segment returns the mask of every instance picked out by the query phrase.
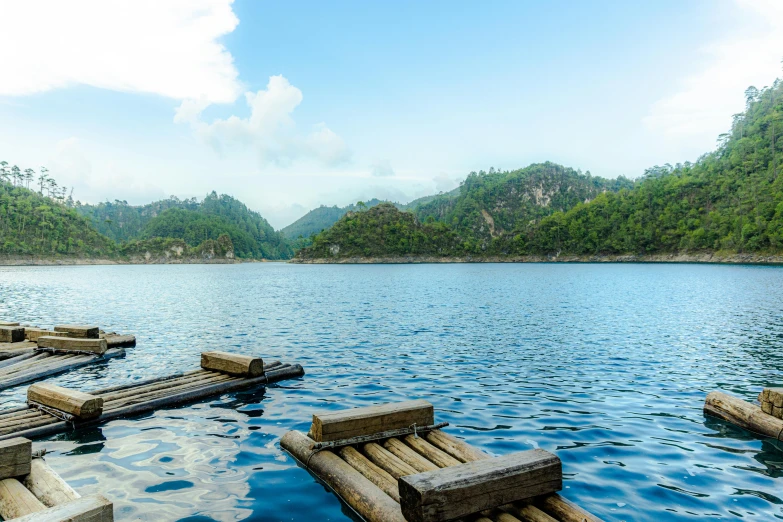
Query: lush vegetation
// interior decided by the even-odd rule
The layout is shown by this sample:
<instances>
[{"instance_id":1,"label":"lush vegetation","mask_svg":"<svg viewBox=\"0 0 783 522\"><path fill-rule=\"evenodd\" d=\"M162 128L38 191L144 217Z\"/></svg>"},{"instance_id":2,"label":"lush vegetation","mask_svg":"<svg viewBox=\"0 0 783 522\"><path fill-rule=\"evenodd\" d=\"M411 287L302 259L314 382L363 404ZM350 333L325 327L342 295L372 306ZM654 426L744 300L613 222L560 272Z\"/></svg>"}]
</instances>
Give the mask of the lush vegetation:
<instances>
[{"instance_id":1,"label":"lush vegetation","mask_svg":"<svg viewBox=\"0 0 783 522\"><path fill-rule=\"evenodd\" d=\"M116 244L96 231L87 220L80 216L73 208L73 201L66 188L58 186L55 180L50 177L44 167L37 176L33 169L22 170L15 165L9 168L7 162L0 160L0 254L13 255L104 257L116 255Z\"/></svg>"},{"instance_id":2,"label":"lush vegetation","mask_svg":"<svg viewBox=\"0 0 783 522\"><path fill-rule=\"evenodd\" d=\"M333 226L315 237L312 245L300 251L299 256L306 259L336 257L340 258L418 255L449 256L457 254L461 251L460 239L452 229L443 223L433 222L421 224L412 213L401 211L391 203L381 203L369 209L358 212L348 212Z\"/></svg>"},{"instance_id":3,"label":"lush vegetation","mask_svg":"<svg viewBox=\"0 0 783 522\"><path fill-rule=\"evenodd\" d=\"M240 258L288 259L293 255L293 250L282 234L276 232L260 214L250 210L241 202L229 196L212 192L199 202L196 198L181 200L175 197L141 206L132 206L123 201L108 202L95 205L83 205L78 207L79 212L91 219L97 229L116 241L135 241L155 238L182 239L192 249L207 240L217 240L221 234L226 234L233 244L235 255Z\"/></svg>"},{"instance_id":4,"label":"lush vegetation","mask_svg":"<svg viewBox=\"0 0 783 522\"><path fill-rule=\"evenodd\" d=\"M313 236L329 228L337 222L346 213L373 207L381 203L383 201L375 199L365 202L361 202L343 207L333 206L329 207L324 205L312 210L291 224L280 230L281 234L290 240L294 240L299 247L310 245Z\"/></svg>"},{"instance_id":5,"label":"lush vegetation","mask_svg":"<svg viewBox=\"0 0 783 522\"><path fill-rule=\"evenodd\" d=\"M380 231L408 230L430 236L417 239L417 246L442 239L451 230L458 245L444 249L445 255L593 255L722 252L783 253L783 145L780 138L783 116L783 83L776 81L772 88L746 90L747 111L735 116L731 131L720 136L717 149L692 163L652 167L635 183L627 179L607 180L550 163L532 165L519 171L470 173L458 191L422 202L413 209L416 219L401 212L389 213L381 229L360 213L342 219L333 229L316 236L312 247L301 252L300 257L352 257L363 251L373 256L419 255L410 241L400 241L400 235L385 241ZM426 228L435 223L441 223L449 229Z\"/></svg>"}]
</instances>

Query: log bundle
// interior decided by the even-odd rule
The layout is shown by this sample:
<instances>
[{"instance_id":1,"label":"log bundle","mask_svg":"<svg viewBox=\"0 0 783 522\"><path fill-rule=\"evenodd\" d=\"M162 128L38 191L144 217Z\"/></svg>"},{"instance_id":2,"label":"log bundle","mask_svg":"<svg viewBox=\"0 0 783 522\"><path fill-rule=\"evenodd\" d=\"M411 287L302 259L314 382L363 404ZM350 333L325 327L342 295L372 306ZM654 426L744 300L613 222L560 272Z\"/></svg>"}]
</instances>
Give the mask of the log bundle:
<instances>
[{"instance_id":1,"label":"log bundle","mask_svg":"<svg viewBox=\"0 0 783 522\"><path fill-rule=\"evenodd\" d=\"M424 401L408 401L403 403L374 407L375 419L370 408L315 414L309 435L296 431L287 432L281 440L281 447L327 485L363 519L369 522L434 522L458 519L478 522L601 522L598 518L566 500L557 493L562 483L561 463L554 454L537 450L495 458L440 430L434 423L433 407ZM328 436L330 420L349 438L339 439ZM408 434L399 434L414 423ZM383 437L390 432L396 436ZM379 425L385 430L377 432Z\"/></svg>"},{"instance_id":2,"label":"log bundle","mask_svg":"<svg viewBox=\"0 0 783 522\"><path fill-rule=\"evenodd\" d=\"M68 353L40 351L35 347L9 358L0 361L0 390L39 380L43 378L72 370L83 366L103 362L124 355L124 348L114 348L106 351L101 355L93 355L85 353Z\"/></svg>"},{"instance_id":3,"label":"log bundle","mask_svg":"<svg viewBox=\"0 0 783 522\"><path fill-rule=\"evenodd\" d=\"M0 518L6 521L23 522L113 522L113 504L104 497L99 494L83 498L56 473L48 465L42 458L32 458L31 441L24 438L15 438L0 443ZM3 465L7 458L13 459L15 467Z\"/></svg>"},{"instance_id":4,"label":"log bundle","mask_svg":"<svg viewBox=\"0 0 783 522\"><path fill-rule=\"evenodd\" d=\"M727 421L747 430L764 436L783 441L783 420L765 412L761 407L738 398L718 391L713 391L706 396L704 407L704 413ZM773 395L773 404L777 398ZM781 390L772 388L767 390ZM766 397L770 398L769 392Z\"/></svg>"},{"instance_id":5,"label":"log bundle","mask_svg":"<svg viewBox=\"0 0 783 522\"><path fill-rule=\"evenodd\" d=\"M93 426L117 418L130 416L201 400L213 396L302 376L305 370L298 364L284 364L277 361L266 363L264 374L256 377L243 377L221 372L201 369L175 375L92 391L88 394L75 393L71 390L45 384L32 385L27 392L31 407L24 407L0 412L0 441L20 436L30 438L40 437L71 430L75 427ZM43 404L45 409L37 408L36 404Z\"/></svg>"}]
</instances>

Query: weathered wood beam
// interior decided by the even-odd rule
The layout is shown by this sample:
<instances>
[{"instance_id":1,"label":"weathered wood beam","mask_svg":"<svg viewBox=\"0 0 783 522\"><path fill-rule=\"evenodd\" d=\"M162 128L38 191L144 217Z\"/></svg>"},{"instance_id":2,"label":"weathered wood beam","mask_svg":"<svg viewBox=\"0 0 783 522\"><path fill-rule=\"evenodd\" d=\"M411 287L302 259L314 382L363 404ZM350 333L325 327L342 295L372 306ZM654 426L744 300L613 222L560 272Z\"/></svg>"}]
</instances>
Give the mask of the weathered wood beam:
<instances>
[{"instance_id":1,"label":"weathered wood beam","mask_svg":"<svg viewBox=\"0 0 783 522\"><path fill-rule=\"evenodd\" d=\"M53 349L58 351L89 352L98 355L102 355L107 351L108 347L107 341L103 339L76 338L66 337L41 336L37 341L39 348Z\"/></svg>"},{"instance_id":2,"label":"weathered wood beam","mask_svg":"<svg viewBox=\"0 0 783 522\"><path fill-rule=\"evenodd\" d=\"M541 449L535 449L494 458L467 463L409 476L402 476L398 482L402 511L408 522L440 522L454 519L513 502L530 499L537 496L556 492L562 488L562 464L556 455Z\"/></svg>"},{"instance_id":3,"label":"weathered wood beam","mask_svg":"<svg viewBox=\"0 0 783 522\"><path fill-rule=\"evenodd\" d=\"M64 332L60 332L38 328L30 327L25 327L25 339L29 341L37 341L41 337L45 336L64 337L70 336Z\"/></svg>"},{"instance_id":4,"label":"weathered wood beam","mask_svg":"<svg viewBox=\"0 0 783 522\"><path fill-rule=\"evenodd\" d=\"M0 442L0 480L8 478L20 477L29 474L31 469L32 449L32 445L31 441L25 438L17 437Z\"/></svg>"},{"instance_id":5,"label":"weathered wood beam","mask_svg":"<svg viewBox=\"0 0 783 522\"><path fill-rule=\"evenodd\" d=\"M25 328L17 326L0 326L0 342L7 343L14 343L21 342L25 340Z\"/></svg>"},{"instance_id":6,"label":"weathered wood beam","mask_svg":"<svg viewBox=\"0 0 783 522\"><path fill-rule=\"evenodd\" d=\"M100 416L102 412L104 402L103 398L47 383L37 383L29 386L27 396L28 401L37 403L47 407L55 409L76 417L81 420L92 419Z\"/></svg>"},{"instance_id":7,"label":"weathered wood beam","mask_svg":"<svg viewBox=\"0 0 783 522\"><path fill-rule=\"evenodd\" d=\"M67 333L71 338L99 339L99 327L90 325L59 325L54 327L54 331Z\"/></svg>"},{"instance_id":8,"label":"weathered wood beam","mask_svg":"<svg viewBox=\"0 0 783 522\"><path fill-rule=\"evenodd\" d=\"M64 504L61 504L15 520L12 522L113 522L113 504L107 499L101 495L91 495L82 497Z\"/></svg>"},{"instance_id":9,"label":"weathered wood beam","mask_svg":"<svg viewBox=\"0 0 783 522\"><path fill-rule=\"evenodd\" d=\"M783 421L763 412L760 407L733 396L717 391L713 391L707 395L703 410L705 414L714 416L761 435L783 441Z\"/></svg>"},{"instance_id":10,"label":"weathered wood beam","mask_svg":"<svg viewBox=\"0 0 783 522\"><path fill-rule=\"evenodd\" d=\"M0 480L0 516L4 520L12 520L45 510L47 508L18 480L11 478Z\"/></svg>"},{"instance_id":11,"label":"weathered wood beam","mask_svg":"<svg viewBox=\"0 0 783 522\"><path fill-rule=\"evenodd\" d=\"M72 488L45 462L43 458L37 458L32 460L30 473L23 478L23 483L28 490L42 503L47 507L52 507L66 503L80 498L80 495Z\"/></svg>"},{"instance_id":12,"label":"weathered wood beam","mask_svg":"<svg viewBox=\"0 0 783 522\"><path fill-rule=\"evenodd\" d=\"M218 351L212 351L201 353L201 367L206 370L216 371L231 375L247 377L256 377L262 375L264 371L264 364L261 358Z\"/></svg>"},{"instance_id":13,"label":"weathered wood beam","mask_svg":"<svg viewBox=\"0 0 783 522\"><path fill-rule=\"evenodd\" d=\"M318 442L336 440L365 435L370 435L379 432L411 427L412 425L429 426L434 424L434 408L429 402L422 400L412 400L403 402L329 412L314 413L311 429L311 434L314 440Z\"/></svg>"}]
</instances>

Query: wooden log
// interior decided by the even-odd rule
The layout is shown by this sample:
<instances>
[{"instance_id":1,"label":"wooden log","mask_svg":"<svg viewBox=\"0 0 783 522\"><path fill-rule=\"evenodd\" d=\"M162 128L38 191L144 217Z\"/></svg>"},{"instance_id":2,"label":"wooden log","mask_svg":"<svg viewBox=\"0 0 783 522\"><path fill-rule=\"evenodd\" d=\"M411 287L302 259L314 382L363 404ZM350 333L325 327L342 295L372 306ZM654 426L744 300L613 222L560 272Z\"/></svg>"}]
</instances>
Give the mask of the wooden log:
<instances>
[{"instance_id":1,"label":"wooden log","mask_svg":"<svg viewBox=\"0 0 783 522\"><path fill-rule=\"evenodd\" d=\"M406 522L401 513L399 504L383 491L335 454L330 451L313 452L314 441L297 431L290 431L282 437L280 445L315 474L352 508L368 522Z\"/></svg>"},{"instance_id":2,"label":"wooden log","mask_svg":"<svg viewBox=\"0 0 783 522\"><path fill-rule=\"evenodd\" d=\"M440 468L452 466L460 464L459 460L429 443L424 438L409 435L404 438L405 443L418 453L433 463Z\"/></svg>"},{"instance_id":3,"label":"wooden log","mask_svg":"<svg viewBox=\"0 0 783 522\"><path fill-rule=\"evenodd\" d=\"M397 438L390 438L383 443L383 447L403 461L408 464L419 472L429 471L438 469L438 466L437 466L420 455Z\"/></svg>"},{"instance_id":4,"label":"wooden log","mask_svg":"<svg viewBox=\"0 0 783 522\"><path fill-rule=\"evenodd\" d=\"M113 522L113 504L107 499L101 495L89 495L91 496L82 497L64 504L61 504L15 520L12 522Z\"/></svg>"},{"instance_id":5,"label":"wooden log","mask_svg":"<svg viewBox=\"0 0 783 522\"><path fill-rule=\"evenodd\" d=\"M128 335L108 334L102 337L107 341L108 348L117 347L136 347L136 337L133 335Z\"/></svg>"},{"instance_id":6,"label":"wooden log","mask_svg":"<svg viewBox=\"0 0 783 522\"><path fill-rule=\"evenodd\" d=\"M66 333L70 338L99 339L99 327L88 325L59 325L54 327L54 331Z\"/></svg>"},{"instance_id":7,"label":"wooden log","mask_svg":"<svg viewBox=\"0 0 783 522\"><path fill-rule=\"evenodd\" d=\"M470 462L492 458L492 456L482 451L451 435L439 430L428 433L425 437L432 445L443 451L462 462Z\"/></svg>"},{"instance_id":8,"label":"wooden log","mask_svg":"<svg viewBox=\"0 0 783 522\"><path fill-rule=\"evenodd\" d=\"M403 514L409 522L438 522L450 520L507 504L558 491L562 488L562 466L558 456L541 449L535 449L489 459L466 463L401 478L398 483Z\"/></svg>"},{"instance_id":9,"label":"wooden log","mask_svg":"<svg viewBox=\"0 0 783 522\"><path fill-rule=\"evenodd\" d=\"M37 403L72 415L82 420L91 419L100 416L102 412L104 402L103 398L47 383L37 383L32 385L28 388L27 399Z\"/></svg>"},{"instance_id":10,"label":"wooden log","mask_svg":"<svg viewBox=\"0 0 783 522\"><path fill-rule=\"evenodd\" d=\"M396 501L399 502L399 494L397 486L397 481L387 472L374 464L353 447L342 447L338 452L341 457L350 465L387 494Z\"/></svg>"},{"instance_id":11,"label":"wooden log","mask_svg":"<svg viewBox=\"0 0 783 522\"><path fill-rule=\"evenodd\" d=\"M314 440L318 442L337 440L380 432L409 427L415 424L419 426L428 426L434 424L434 408L429 402L422 400L413 400L404 402L329 412L320 412L313 415L311 431Z\"/></svg>"},{"instance_id":12,"label":"wooden log","mask_svg":"<svg viewBox=\"0 0 783 522\"><path fill-rule=\"evenodd\" d=\"M50 467L42 458L37 458L32 460L31 471L23 480L25 487L43 504L47 507L51 507L69 502L80 498L80 495L72 488L55 472Z\"/></svg>"},{"instance_id":13,"label":"wooden log","mask_svg":"<svg viewBox=\"0 0 783 522\"><path fill-rule=\"evenodd\" d=\"M7 343L14 343L21 342L25 340L25 330L23 327L15 326L0 326L0 342Z\"/></svg>"},{"instance_id":14,"label":"wooden log","mask_svg":"<svg viewBox=\"0 0 783 522\"><path fill-rule=\"evenodd\" d=\"M386 471L396 479L399 479L404 476L415 475L418 471L407 463L378 444L374 443L368 443L363 445L362 450L365 456L372 462Z\"/></svg>"},{"instance_id":15,"label":"wooden log","mask_svg":"<svg viewBox=\"0 0 783 522\"><path fill-rule=\"evenodd\" d=\"M0 326L7 327L21 326L20 325L20 323L18 322L0 321Z\"/></svg>"},{"instance_id":16,"label":"wooden log","mask_svg":"<svg viewBox=\"0 0 783 522\"><path fill-rule=\"evenodd\" d=\"M29 341L35 342L41 337L46 336L65 337L70 336L64 332L60 332L38 328L30 327L25 327L25 339Z\"/></svg>"},{"instance_id":17,"label":"wooden log","mask_svg":"<svg viewBox=\"0 0 783 522\"><path fill-rule=\"evenodd\" d=\"M493 516L494 522L522 522L521 520L514 516L508 513L504 512L499 512ZM545 521L533 520L527 520L524 522L543 522ZM541 513L545 516L547 515Z\"/></svg>"},{"instance_id":18,"label":"wooden log","mask_svg":"<svg viewBox=\"0 0 783 522\"><path fill-rule=\"evenodd\" d=\"M17 480L12 478L0 480L0 517L7 521L42 511L46 508L34 495Z\"/></svg>"},{"instance_id":19,"label":"wooden log","mask_svg":"<svg viewBox=\"0 0 783 522\"><path fill-rule=\"evenodd\" d=\"M708 394L704 406L704 413L723 419L755 433L783 441L783 421L763 412L760 407L721 392L715 391Z\"/></svg>"},{"instance_id":20,"label":"wooden log","mask_svg":"<svg viewBox=\"0 0 783 522\"><path fill-rule=\"evenodd\" d=\"M535 500L534 504L539 508L560 522L602 522L602 520L556 493L548 495Z\"/></svg>"},{"instance_id":21,"label":"wooden log","mask_svg":"<svg viewBox=\"0 0 783 522\"><path fill-rule=\"evenodd\" d=\"M37 341L39 348L47 348L62 351L68 351L89 352L101 355L105 353L108 348L107 341L102 339L41 336Z\"/></svg>"},{"instance_id":22,"label":"wooden log","mask_svg":"<svg viewBox=\"0 0 783 522\"><path fill-rule=\"evenodd\" d=\"M39 355L35 353L34 349L30 349L30 350L26 352L11 358L0 361L0 369L13 365L15 365L19 363L30 359Z\"/></svg>"},{"instance_id":23,"label":"wooden log","mask_svg":"<svg viewBox=\"0 0 783 522\"><path fill-rule=\"evenodd\" d=\"M8 478L20 477L29 473L31 469L32 449L32 445L31 441L25 438L18 437L3 441L0 441L0 480Z\"/></svg>"},{"instance_id":24,"label":"wooden log","mask_svg":"<svg viewBox=\"0 0 783 522\"><path fill-rule=\"evenodd\" d=\"M201 353L201 366L203 369L225 373L231 375L247 377L256 377L262 375L264 371L263 359L248 356L217 351Z\"/></svg>"},{"instance_id":25,"label":"wooden log","mask_svg":"<svg viewBox=\"0 0 783 522\"><path fill-rule=\"evenodd\" d=\"M560 521L535 506L530 504L526 504L518 507L513 507L512 510L523 522L558 522Z\"/></svg>"}]
</instances>

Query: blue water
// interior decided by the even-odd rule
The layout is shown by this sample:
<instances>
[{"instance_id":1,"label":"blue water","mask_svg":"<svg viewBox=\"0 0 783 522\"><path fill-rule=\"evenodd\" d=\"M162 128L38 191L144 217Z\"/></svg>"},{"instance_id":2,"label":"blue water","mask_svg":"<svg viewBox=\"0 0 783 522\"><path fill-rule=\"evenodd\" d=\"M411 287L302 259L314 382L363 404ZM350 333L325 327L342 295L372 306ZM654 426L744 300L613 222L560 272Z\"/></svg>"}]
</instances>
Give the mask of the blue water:
<instances>
[{"instance_id":1,"label":"blue water","mask_svg":"<svg viewBox=\"0 0 783 522\"><path fill-rule=\"evenodd\" d=\"M345 408L420 397L435 404L437 418L452 423L447 430L496 455L537 447L557 452L564 464L564 495L607 520L783 519L783 444L759 439L724 422L702 416L705 393L718 388L751 401L764 385L783 384L783 268L693 265L512 265L306 266L280 264L204 266L0 267L0 316L44 326L65 322L97 323L108 330L136 333L139 343L123 358L55 378L57 384L92 389L197 367L200 350L225 349L302 363L308 375L264 390L232 394L201 403L48 439L35 444L50 450L49 463L83 494L100 492L115 502L117 520L260 520L279 521L350 520L338 500L279 448L279 438L289 429L307 430L313 410ZM0 408L18 405L25 387L0 393Z\"/></svg>"}]
</instances>

